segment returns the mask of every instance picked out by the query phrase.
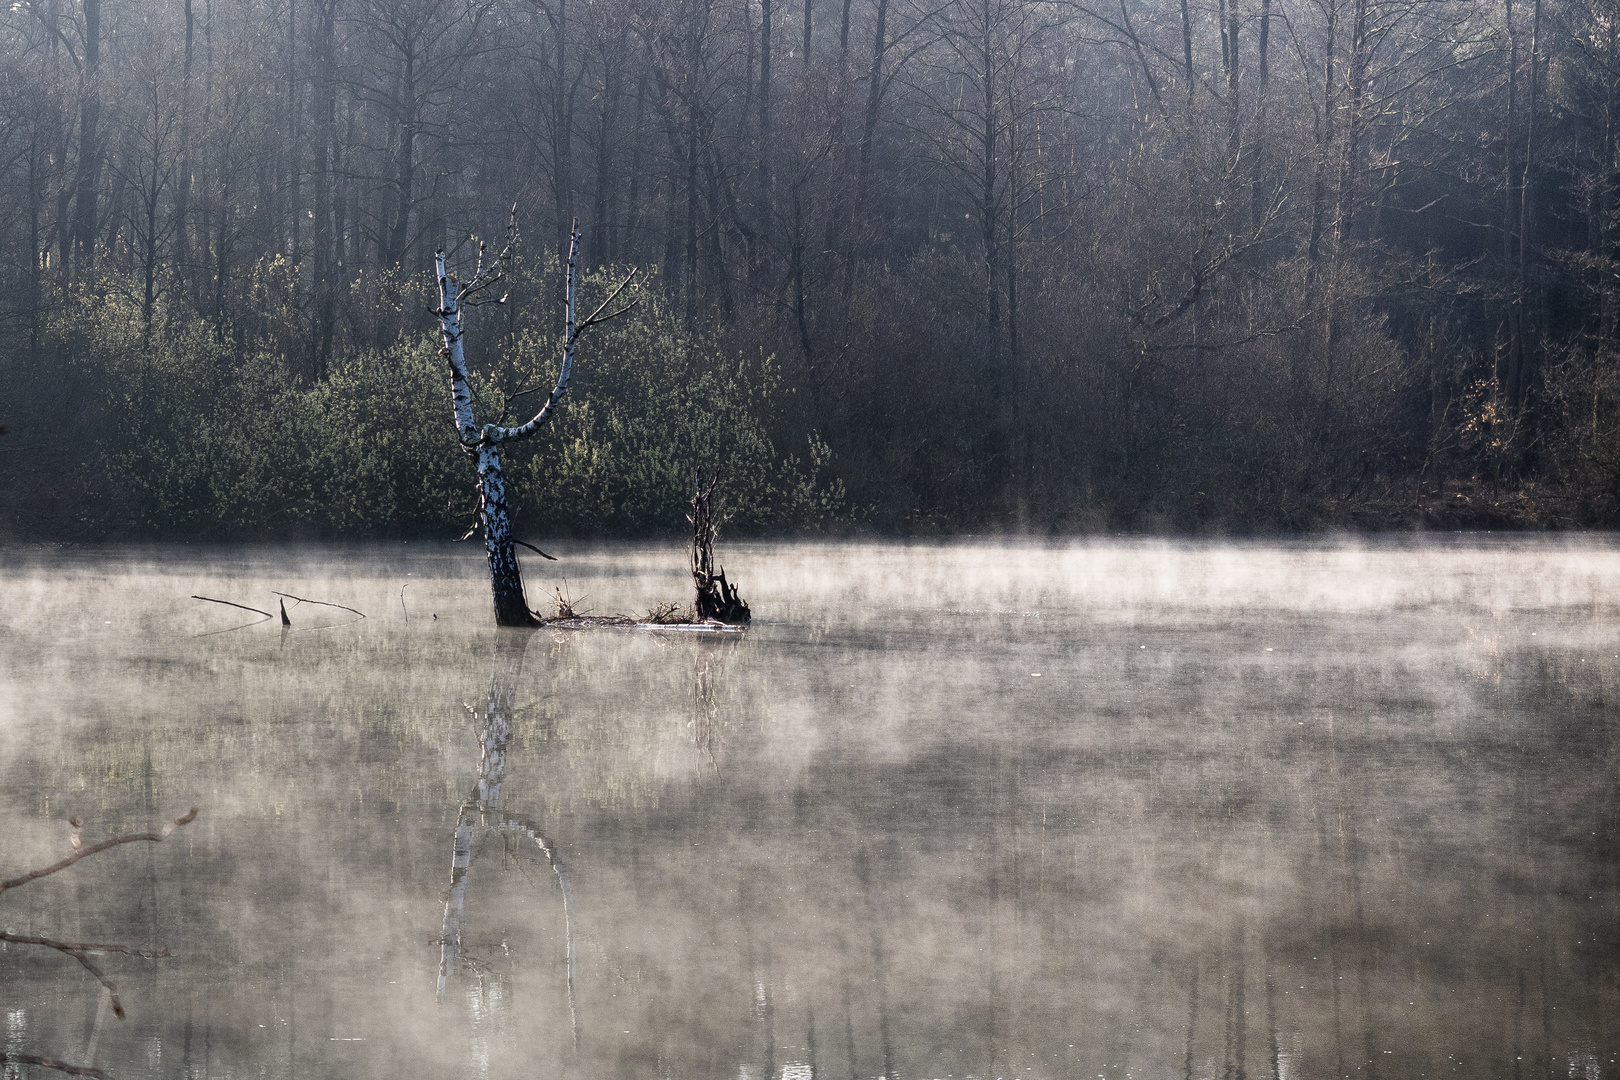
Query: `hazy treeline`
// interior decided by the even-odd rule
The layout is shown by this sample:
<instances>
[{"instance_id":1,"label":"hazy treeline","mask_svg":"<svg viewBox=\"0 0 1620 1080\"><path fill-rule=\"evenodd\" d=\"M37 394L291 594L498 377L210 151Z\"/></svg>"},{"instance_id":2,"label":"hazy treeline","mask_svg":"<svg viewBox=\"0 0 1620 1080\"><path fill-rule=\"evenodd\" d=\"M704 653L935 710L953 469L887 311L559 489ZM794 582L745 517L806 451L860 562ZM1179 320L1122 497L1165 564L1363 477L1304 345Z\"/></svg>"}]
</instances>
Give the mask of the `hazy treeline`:
<instances>
[{"instance_id":1,"label":"hazy treeline","mask_svg":"<svg viewBox=\"0 0 1620 1080\"><path fill-rule=\"evenodd\" d=\"M480 310L470 332L492 402L544 379L558 322L556 258L578 216L590 267L647 266L646 303L582 347L577 400L523 468L518 511L552 531L640 531L680 524L681 493L696 462L728 467L744 521L761 527L1270 528L1328 523L1604 523L1620 518L1620 275L1620 2L1588 0L21 0L0 17L0 374L5 379L0 509L14 534L163 529L199 533L450 531L467 507L472 474L456 452L424 280L439 245L470 266L470 234L498 237L515 202L527 261L510 306Z\"/></svg>"}]
</instances>

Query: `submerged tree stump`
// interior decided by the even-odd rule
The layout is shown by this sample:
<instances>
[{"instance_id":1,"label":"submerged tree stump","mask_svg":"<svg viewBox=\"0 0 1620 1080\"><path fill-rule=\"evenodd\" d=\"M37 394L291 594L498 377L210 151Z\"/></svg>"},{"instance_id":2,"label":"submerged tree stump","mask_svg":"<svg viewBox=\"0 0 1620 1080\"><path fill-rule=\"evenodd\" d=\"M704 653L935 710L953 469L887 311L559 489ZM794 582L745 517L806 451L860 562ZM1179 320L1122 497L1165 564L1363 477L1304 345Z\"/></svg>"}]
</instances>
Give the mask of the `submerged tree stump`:
<instances>
[{"instance_id":1,"label":"submerged tree stump","mask_svg":"<svg viewBox=\"0 0 1620 1080\"><path fill-rule=\"evenodd\" d=\"M734 625L747 624L752 617L748 604L739 597L737 587L727 581L724 571L715 563L713 547L718 525L715 510L714 490L717 478L713 477L705 484L699 472L695 480L695 489L690 520L693 526L691 567L696 594L694 606L694 619L699 622L713 621Z\"/></svg>"}]
</instances>

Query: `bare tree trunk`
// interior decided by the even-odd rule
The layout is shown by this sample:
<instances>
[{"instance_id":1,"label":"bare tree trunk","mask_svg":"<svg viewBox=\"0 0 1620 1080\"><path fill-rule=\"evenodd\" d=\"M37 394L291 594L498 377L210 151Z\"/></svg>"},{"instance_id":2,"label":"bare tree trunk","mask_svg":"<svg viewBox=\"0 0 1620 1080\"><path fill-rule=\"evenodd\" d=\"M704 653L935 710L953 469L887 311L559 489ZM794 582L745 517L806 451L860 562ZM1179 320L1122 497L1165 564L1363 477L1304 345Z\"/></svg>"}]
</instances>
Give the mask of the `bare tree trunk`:
<instances>
[{"instance_id":1,"label":"bare tree trunk","mask_svg":"<svg viewBox=\"0 0 1620 1080\"><path fill-rule=\"evenodd\" d=\"M515 554L507 490L503 474L499 439L490 439L488 430L481 430L474 419L469 375L463 352L462 315L460 304L468 289L448 276L442 251L435 257L440 293L439 317L443 352L451 369L452 397L461 448L474 459L479 497L478 520L484 535L496 623L500 626L537 626L539 621L526 603L520 568ZM568 266L568 328L571 336L573 321L574 252L571 248ZM565 360L558 386L566 392L571 356Z\"/></svg>"},{"instance_id":2,"label":"bare tree trunk","mask_svg":"<svg viewBox=\"0 0 1620 1080\"><path fill-rule=\"evenodd\" d=\"M332 224L333 159L335 155L336 90L337 80L334 52L336 0L318 0L315 47L314 100L314 147L313 176L314 218L312 230L313 254L314 322L311 346L310 378L313 382L324 378L330 357L335 329L335 291Z\"/></svg>"},{"instance_id":3,"label":"bare tree trunk","mask_svg":"<svg viewBox=\"0 0 1620 1080\"><path fill-rule=\"evenodd\" d=\"M297 70L296 0L288 0L287 55L287 112L288 138L284 162L287 177L285 209L289 228L288 240L289 244L288 255L295 267L299 259L301 246L301 217L303 210L300 195L301 133Z\"/></svg>"},{"instance_id":4,"label":"bare tree trunk","mask_svg":"<svg viewBox=\"0 0 1620 1080\"><path fill-rule=\"evenodd\" d=\"M174 266L184 282L189 272L191 256L189 241L189 210L192 185L191 150L192 79L195 23L192 0L183 0L185 31L181 91L180 172L177 182L173 207L174 221Z\"/></svg>"},{"instance_id":5,"label":"bare tree trunk","mask_svg":"<svg viewBox=\"0 0 1620 1080\"><path fill-rule=\"evenodd\" d=\"M699 287L698 270L698 212L699 206L698 183L698 124L698 97L696 87L689 85L687 89L687 116L685 228L686 284L686 318L689 325L697 320ZM697 50L694 40L689 77L694 81L697 76Z\"/></svg>"},{"instance_id":6,"label":"bare tree trunk","mask_svg":"<svg viewBox=\"0 0 1620 1080\"><path fill-rule=\"evenodd\" d=\"M1518 310L1510 380L1508 387L1509 407L1518 412L1526 401L1533 375L1531 368L1533 363L1529 341L1533 331L1528 309L1528 266L1533 218L1532 170L1535 160L1536 117L1538 102L1542 0L1535 0L1533 11L1529 83L1527 92L1525 126L1525 148L1519 183L1518 248L1515 275L1514 303Z\"/></svg>"},{"instance_id":7,"label":"bare tree trunk","mask_svg":"<svg viewBox=\"0 0 1620 1080\"><path fill-rule=\"evenodd\" d=\"M1316 157L1313 180L1310 237L1307 252L1306 290L1308 298L1312 294L1319 271L1321 244L1326 224L1327 178L1328 162L1334 137L1335 101L1335 35L1339 0L1328 0L1326 8L1323 85L1324 91L1323 107L1316 121Z\"/></svg>"},{"instance_id":8,"label":"bare tree trunk","mask_svg":"<svg viewBox=\"0 0 1620 1080\"><path fill-rule=\"evenodd\" d=\"M444 250L435 253L440 306L437 311L442 343L441 351L450 369L454 420L461 448L475 463L479 503L477 527L484 535L497 626L537 626L539 621L526 603L520 568L515 554L508 497L502 468L501 446L526 439L548 424L570 384L577 339L583 331L627 309L603 315L603 311L629 283L635 271L582 324L576 317L579 241L577 222L572 225L566 265L565 325L563 352L557 381L545 404L527 423L513 427L503 426L504 420L480 425L474 416L470 379L463 348L463 313L470 300L503 279L516 238L515 208L507 245L490 268L484 268L481 244L478 269L471 280L463 283L447 272Z\"/></svg>"},{"instance_id":9,"label":"bare tree trunk","mask_svg":"<svg viewBox=\"0 0 1620 1080\"><path fill-rule=\"evenodd\" d=\"M210 174L208 161L213 161L213 174L220 173L218 156L214 155L198 169L196 184L198 199L198 223L197 234L199 246L198 264L193 291L198 310L205 309L204 292L213 262L211 255L213 243L212 216L214 210L211 185L215 177ZM212 0L204 0L203 32L204 48L203 103L201 127L205 131L210 128L213 116L213 96Z\"/></svg>"},{"instance_id":10,"label":"bare tree trunk","mask_svg":"<svg viewBox=\"0 0 1620 1080\"><path fill-rule=\"evenodd\" d=\"M752 288L756 294L766 292L766 266L774 233L774 194L772 124L772 29L773 15L772 0L760 0L761 16L759 71L758 127L755 143L757 158L757 205L755 211L753 232L757 242L750 245Z\"/></svg>"},{"instance_id":11,"label":"bare tree trunk","mask_svg":"<svg viewBox=\"0 0 1620 1080\"><path fill-rule=\"evenodd\" d=\"M631 157L625 222L620 251L634 258L640 251L641 205L641 191L643 167L643 126L647 89L648 74L643 70L637 81L635 116L631 129Z\"/></svg>"},{"instance_id":12,"label":"bare tree trunk","mask_svg":"<svg viewBox=\"0 0 1620 1080\"><path fill-rule=\"evenodd\" d=\"M146 179L141 195L142 207L141 266L143 283L142 328L143 345L149 344L155 310L157 290L159 210L163 185L162 180L161 143L154 133L152 148L151 172ZM154 116L154 128L162 121Z\"/></svg>"},{"instance_id":13,"label":"bare tree trunk","mask_svg":"<svg viewBox=\"0 0 1620 1080\"><path fill-rule=\"evenodd\" d=\"M48 250L42 253L40 232L41 202L39 167L42 156L37 122L31 129L27 155L29 265L27 282L29 338L28 356L31 366L39 360L41 312L43 296L43 254L48 256Z\"/></svg>"},{"instance_id":14,"label":"bare tree trunk","mask_svg":"<svg viewBox=\"0 0 1620 1080\"><path fill-rule=\"evenodd\" d=\"M749 605L739 597L737 587L727 582L724 572L715 561L713 547L719 526L718 501L715 497L716 478L712 477L705 485L700 472L696 478L690 521L693 526L691 568L696 594L693 613L698 622L716 621L732 625L746 624L752 619Z\"/></svg>"},{"instance_id":15,"label":"bare tree trunk","mask_svg":"<svg viewBox=\"0 0 1620 1080\"><path fill-rule=\"evenodd\" d=\"M730 276L726 264L721 195L724 171L719 159L719 150L714 137L714 124L708 116L700 114L703 124L704 163L706 184L708 221L708 252L711 269L710 279L719 304L722 317L729 323L735 313Z\"/></svg>"},{"instance_id":16,"label":"bare tree trunk","mask_svg":"<svg viewBox=\"0 0 1620 1080\"><path fill-rule=\"evenodd\" d=\"M600 266L613 259L613 205L617 178L612 166L612 133L616 127L623 82L615 56L611 56L605 45L602 50L603 88L596 147L595 242L591 245L592 263ZM620 44L621 52L624 43L621 35Z\"/></svg>"},{"instance_id":17,"label":"bare tree trunk","mask_svg":"<svg viewBox=\"0 0 1620 1080\"><path fill-rule=\"evenodd\" d=\"M1189 4L1189 0L1181 0L1180 5L1184 59L1184 76L1189 112L1187 120L1189 124L1193 121L1189 110L1194 98L1195 83L1193 59L1193 39Z\"/></svg>"},{"instance_id":18,"label":"bare tree trunk","mask_svg":"<svg viewBox=\"0 0 1620 1080\"><path fill-rule=\"evenodd\" d=\"M80 141L74 199L74 243L77 269L82 272L93 269L97 228L97 202L101 161L99 57L101 0L83 0L84 28L84 57L80 111Z\"/></svg>"},{"instance_id":19,"label":"bare tree trunk","mask_svg":"<svg viewBox=\"0 0 1620 1080\"><path fill-rule=\"evenodd\" d=\"M1349 100L1346 104L1346 124L1343 154L1339 182L1337 242L1341 251L1353 242L1357 178L1361 168L1360 156L1364 126L1363 111L1368 63L1368 0L1354 0L1351 48L1346 71Z\"/></svg>"},{"instance_id":20,"label":"bare tree trunk","mask_svg":"<svg viewBox=\"0 0 1620 1080\"><path fill-rule=\"evenodd\" d=\"M803 360L811 383L813 403L819 401L815 364L809 328L804 267L806 240L803 202L805 177L801 176L798 182L793 185L793 229L790 244L790 277L793 294L793 307Z\"/></svg>"},{"instance_id":21,"label":"bare tree trunk","mask_svg":"<svg viewBox=\"0 0 1620 1080\"><path fill-rule=\"evenodd\" d=\"M866 213L869 193L872 153L884 89L884 60L887 48L887 20L888 0L877 0L876 21L871 62L868 77L868 94L857 155L856 183L849 211L852 224L858 224ZM853 293L855 269L860 255L858 249L846 252L842 290L843 306L847 312ZM857 233L856 245L860 244L858 227L848 231Z\"/></svg>"},{"instance_id":22,"label":"bare tree trunk","mask_svg":"<svg viewBox=\"0 0 1620 1080\"><path fill-rule=\"evenodd\" d=\"M1521 178L1515 167L1514 147L1517 130L1517 87L1519 59L1518 39L1512 0L1504 0L1505 25L1509 42L1507 82L1508 104L1505 123L1504 152L1504 202L1502 214L1503 250L1503 280L1507 297L1507 346L1497 374L1499 384L1506 390L1516 382L1517 350L1521 335L1519 324L1522 311L1515 250L1519 201L1516 197L1516 186Z\"/></svg>"},{"instance_id":23,"label":"bare tree trunk","mask_svg":"<svg viewBox=\"0 0 1620 1080\"><path fill-rule=\"evenodd\" d=\"M1604 73L1603 141L1598 171L1604 182L1594 186L1593 197L1594 234L1597 238L1601 257L1612 264L1620 259L1620 245L1616 241L1616 222L1620 217L1620 76L1611 65ZM1598 328L1600 341L1612 342L1620 325L1620 306L1617 302L1616 291L1612 285L1601 290ZM1609 20L1606 29L1606 54L1610 59L1620 55L1620 21Z\"/></svg>"},{"instance_id":24,"label":"bare tree trunk","mask_svg":"<svg viewBox=\"0 0 1620 1080\"><path fill-rule=\"evenodd\" d=\"M550 104L553 160L551 180L555 217L558 255L562 256L572 242L568 229L573 218L573 161L572 156L573 90L568 74L568 19L567 0L557 0L554 9L545 9L552 33L555 71Z\"/></svg>"},{"instance_id":25,"label":"bare tree trunk","mask_svg":"<svg viewBox=\"0 0 1620 1080\"><path fill-rule=\"evenodd\" d=\"M1269 43L1272 0L1262 0L1257 54L1258 66L1258 82L1253 145L1251 153L1251 202L1250 213L1251 229L1258 229L1263 218L1266 199L1263 182L1264 158L1266 149L1269 76Z\"/></svg>"},{"instance_id":26,"label":"bare tree trunk","mask_svg":"<svg viewBox=\"0 0 1620 1080\"><path fill-rule=\"evenodd\" d=\"M1239 35L1240 23L1238 0L1219 0L1223 24L1221 30L1224 70L1227 93L1227 163L1232 172L1234 184L1241 182L1239 163L1241 147L1240 68Z\"/></svg>"},{"instance_id":27,"label":"bare tree trunk","mask_svg":"<svg viewBox=\"0 0 1620 1080\"><path fill-rule=\"evenodd\" d=\"M387 251L380 253L380 261L385 267L399 264L404 257L409 238L410 217L414 204L415 152L418 129L416 75L417 43L413 38L403 42L397 103L398 113L394 163L393 192L394 206L387 234Z\"/></svg>"},{"instance_id":28,"label":"bare tree trunk","mask_svg":"<svg viewBox=\"0 0 1620 1080\"><path fill-rule=\"evenodd\" d=\"M763 232L769 211L772 182L770 153L771 127L771 60L772 0L760 0L762 15L760 42L758 149L758 178L760 193L760 205L759 218Z\"/></svg>"},{"instance_id":29,"label":"bare tree trunk","mask_svg":"<svg viewBox=\"0 0 1620 1080\"><path fill-rule=\"evenodd\" d=\"M980 178L979 208L981 239L984 246L986 299L986 329L989 352L992 362L999 351L1001 322L997 191L998 115L995 97L996 87L992 30L991 0L981 0L982 21L980 47L983 116L980 135L983 169Z\"/></svg>"},{"instance_id":30,"label":"bare tree trunk","mask_svg":"<svg viewBox=\"0 0 1620 1080\"><path fill-rule=\"evenodd\" d=\"M216 235L214 245L213 274L214 284L212 306L215 335L217 339L224 341L226 320L225 296L230 268L231 251L229 233L232 216L232 206L229 198L231 190L228 180L222 175L221 181Z\"/></svg>"}]
</instances>

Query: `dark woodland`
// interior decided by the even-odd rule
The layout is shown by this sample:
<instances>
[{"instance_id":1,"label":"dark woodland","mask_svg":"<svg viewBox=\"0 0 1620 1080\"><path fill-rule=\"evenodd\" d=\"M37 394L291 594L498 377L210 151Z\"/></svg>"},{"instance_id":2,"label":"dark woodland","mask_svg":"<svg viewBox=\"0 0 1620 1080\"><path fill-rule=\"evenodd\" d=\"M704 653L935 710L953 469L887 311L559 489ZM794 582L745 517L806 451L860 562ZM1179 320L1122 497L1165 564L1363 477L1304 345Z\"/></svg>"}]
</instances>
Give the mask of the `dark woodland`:
<instances>
[{"instance_id":1,"label":"dark woodland","mask_svg":"<svg viewBox=\"0 0 1620 1080\"><path fill-rule=\"evenodd\" d=\"M517 523L532 535L682 535L695 468L721 473L732 531L1064 532L1615 526L1620 513L1620 0L18 0L0 19L0 534L18 538L461 536L475 508L434 327L434 251L471 277L481 237L501 237L514 203L521 240L506 302L468 314L467 353L480 410L520 416L555 379L569 223L582 224L583 303L593 308L633 266L641 268L635 310L595 332L555 424L507 462Z\"/></svg>"}]
</instances>

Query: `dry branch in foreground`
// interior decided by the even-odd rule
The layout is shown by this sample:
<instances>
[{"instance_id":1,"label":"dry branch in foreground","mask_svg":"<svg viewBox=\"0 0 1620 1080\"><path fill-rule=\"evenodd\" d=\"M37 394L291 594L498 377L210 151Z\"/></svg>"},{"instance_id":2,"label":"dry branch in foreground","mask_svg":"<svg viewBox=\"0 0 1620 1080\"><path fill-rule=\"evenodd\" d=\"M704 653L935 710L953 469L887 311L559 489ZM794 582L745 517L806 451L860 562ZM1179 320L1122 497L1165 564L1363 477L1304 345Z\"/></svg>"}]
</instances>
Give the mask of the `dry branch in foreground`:
<instances>
[{"instance_id":1,"label":"dry branch in foreground","mask_svg":"<svg viewBox=\"0 0 1620 1080\"><path fill-rule=\"evenodd\" d=\"M90 959L91 954L119 954L151 959L164 958L171 955L168 949L146 950L115 943L61 941L43 936L16 934L0 930L0 942L47 948L73 958L107 990L114 1015L121 1020L126 1016L115 982ZM186 814L167 823L157 832L135 833L116 836L87 847L81 846L80 824L76 818L69 819L74 829L69 841L75 852L58 862L0 882L0 896L7 891L61 872L94 855L125 844L141 842L161 842L180 828L194 821L199 811L194 806ZM12 1055L9 1059L0 1053L0 1064L10 1061L37 1065L77 1075L106 1076L101 1071L73 1066L29 1055Z\"/></svg>"}]
</instances>

